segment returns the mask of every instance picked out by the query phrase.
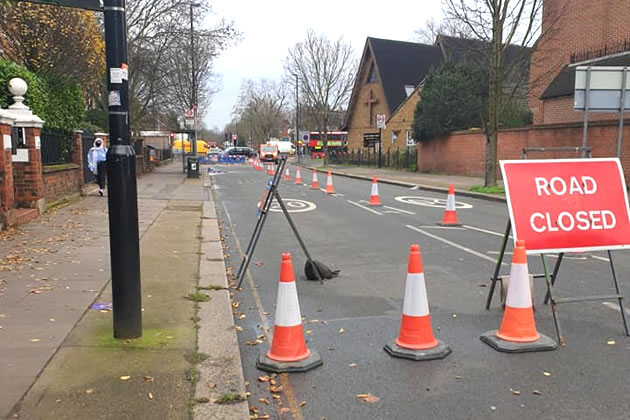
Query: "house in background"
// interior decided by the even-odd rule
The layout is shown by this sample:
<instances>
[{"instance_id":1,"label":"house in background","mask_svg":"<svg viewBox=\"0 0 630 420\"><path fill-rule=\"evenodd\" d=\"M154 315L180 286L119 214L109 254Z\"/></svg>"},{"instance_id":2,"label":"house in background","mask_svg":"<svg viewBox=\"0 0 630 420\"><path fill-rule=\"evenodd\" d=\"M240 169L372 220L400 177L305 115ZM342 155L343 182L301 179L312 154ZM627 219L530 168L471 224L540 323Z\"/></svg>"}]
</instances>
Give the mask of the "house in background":
<instances>
[{"instance_id":1,"label":"house in background","mask_svg":"<svg viewBox=\"0 0 630 420\"><path fill-rule=\"evenodd\" d=\"M545 0L543 4L543 18L541 35L537 42L531 59L529 107L533 113L534 125L582 122L584 113L573 111L573 97L575 81L575 68L582 65L601 66L630 66L630 0ZM618 113L591 113L588 121L619 119Z\"/></svg>"}]
</instances>

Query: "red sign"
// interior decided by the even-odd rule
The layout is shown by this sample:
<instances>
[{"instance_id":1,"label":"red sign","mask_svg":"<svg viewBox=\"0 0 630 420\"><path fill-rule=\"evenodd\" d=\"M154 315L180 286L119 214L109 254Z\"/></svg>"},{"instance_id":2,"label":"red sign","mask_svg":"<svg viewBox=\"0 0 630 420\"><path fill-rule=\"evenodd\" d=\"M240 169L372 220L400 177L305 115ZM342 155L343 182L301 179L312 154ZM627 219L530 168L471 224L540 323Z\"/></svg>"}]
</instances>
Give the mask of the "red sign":
<instances>
[{"instance_id":1,"label":"red sign","mask_svg":"<svg viewBox=\"0 0 630 420\"><path fill-rule=\"evenodd\" d=\"M510 216L515 239L525 240L528 253L557 252L618 249L630 247L630 213L625 181L619 160L615 158L592 159L534 160L500 161Z\"/></svg>"}]
</instances>

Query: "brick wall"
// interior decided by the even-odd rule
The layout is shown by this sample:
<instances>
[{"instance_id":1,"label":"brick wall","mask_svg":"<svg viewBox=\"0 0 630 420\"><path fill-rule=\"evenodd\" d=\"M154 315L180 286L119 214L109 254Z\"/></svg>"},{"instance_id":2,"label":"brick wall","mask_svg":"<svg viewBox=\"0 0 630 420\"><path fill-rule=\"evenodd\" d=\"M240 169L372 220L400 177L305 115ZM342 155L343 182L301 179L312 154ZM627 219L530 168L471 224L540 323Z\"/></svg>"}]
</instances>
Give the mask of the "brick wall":
<instances>
[{"instance_id":1,"label":"brick wall","mask_svg":"<svg viewBox=\"0 0 630 420\"><path fill-rule=\"evenodd\" d=\"M13 169L15 201L23 207L37 207L37 201L43 198L42 168L41 157L41 150L37 147L35 138L41 136L41 128L27 127L25 130L25 146L28 150L29 161L25 163L21 162L13 162Z\"/></svg>"},{"instance_id":2,"label":"brick wall","mask_svg":"<svg viewBox=\"0 0 630 420\"><path fill-rule=\"evenodd\" d=\"M544 0L542 35L538 41L531 59L530 76L530 91L529 106L534 115L534 124L546 123L545 118L547 113L551 111L538 99L552 80L564 66L569 63L571 53L611 46L625 39L630 39L630 0Z\"/></svg>"},{"instance_id":3,"label":"brick wall","mask_svg":"<svg viewBox=\"0 0 630 420\"><path fill-rule=\"evenodd\" d=\"M418 167L420 172L428 172L484 177L485 145L485 135L481 132L456 132L447 137L418 145ZM582 124L567 124L560 126L536 126L529 128L499 131L498 154L499 160L506 159L521 159L521 150L525 147L571 147L582 146ZM593 157L612 157L616 156L618 124L594 123L588 129L588 144L592 149ZM623 137L622 155L621 159L626 177L630 177L630 120L625 122ZM527 157L531 159L537 158L544 159L552 158L581 157L578 153L538 153L532 152Z\"/></svg>"},{"instance_id":4,"label":"brick wall","mask_svg":"<svg viewBox=\"0 0 630 420\"><path fill-rule=\"evenodd\" d=\"M75 164L66 164L62 165L43 166L43 184L44 196L49 203L53 201L61 199L72 194L80 193L83 176L82 168Z\"/></svg>"},{"instance_id":5,"label":"brick wall","mask_svg":"<svg viewBox=\"0 0 630 420\"><path fill-rule=\"evenodd\" d=\"M5 149L4 136L11 136L11 126L4 124L0 124L0 197L2 208L2 214L14 207L14 187L12 157L12 152L11 148Z\"/></svg>"},{"instance_id":6,"label":"brick wall","mask_svg":"<svg viewBox=\"0 0 630 420\"><path fill-rule=\"evenodd\" d=\"M572 95L571 97L564 97L549 99L545 100L542 105L544 110L543 119L543 124L581 123L583 122L584 112L576 112L573 107L574 104ZM619 117L619 113L613 113L589 112L589 122L594 121L600 121L605 120L609 121L614 120L618 121Z\"/></svg>"}]
</instances>

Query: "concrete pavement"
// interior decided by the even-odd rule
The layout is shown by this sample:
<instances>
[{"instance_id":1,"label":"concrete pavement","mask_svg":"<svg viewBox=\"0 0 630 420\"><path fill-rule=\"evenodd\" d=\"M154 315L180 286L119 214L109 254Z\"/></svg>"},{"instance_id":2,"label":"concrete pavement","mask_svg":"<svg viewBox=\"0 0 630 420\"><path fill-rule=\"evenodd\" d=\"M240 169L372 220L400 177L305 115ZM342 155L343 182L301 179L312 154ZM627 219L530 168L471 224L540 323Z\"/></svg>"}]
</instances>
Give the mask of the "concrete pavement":
<instances>
[{"instance_id":1,"label":"concrete pavement","mask_svg":"<svg viewBox=\"0 0 630 420\"><path fill-rule=\"evenodd\" d=\"M185 178L179 165L175 163L138 178L144 336L138 340L112 340L111 311L90 310L92 303L110 303L107 201L97 196L89 196L0 236L0 252L3 257L0 293L0 417L21 418L187 418L203 410L203 418L247 419L247 404L220 405L214 402L226 393L244 395L242 372L227 290L200 290L197 283L225 285L225 273L218 226L209 189L203 179L191 180ZM206 343L214 338L222 345L212 347L210 357ZM211 297L207 302L194 302L186 298L197 300L200 292Z\"/></svg>"}]
</instances>

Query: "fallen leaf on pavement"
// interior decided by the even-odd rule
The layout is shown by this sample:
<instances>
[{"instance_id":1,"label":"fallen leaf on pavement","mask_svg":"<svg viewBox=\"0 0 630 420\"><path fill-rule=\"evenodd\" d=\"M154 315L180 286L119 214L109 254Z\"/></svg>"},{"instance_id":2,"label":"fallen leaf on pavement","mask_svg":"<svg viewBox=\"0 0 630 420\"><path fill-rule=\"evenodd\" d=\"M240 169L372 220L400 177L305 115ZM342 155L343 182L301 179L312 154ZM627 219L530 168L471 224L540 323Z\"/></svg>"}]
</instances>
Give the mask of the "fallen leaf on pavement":
<instances>
[{"instance_id":1,"label":"fallen leaf on pavement","mask_svg":"<svg viewBox=\"0 0 630 420\"><path fill-rule=\"evenodd\" d=\"M148 392L147 395L147 396L149 400L153 400L154 398L152 392Z\"/></svg>"},{"instance_id":2,"label":"fallen leaf on pavement","mask_svg":"<svg viewBox=\"0 0 630 420\"><path fill-rule=\"evenodd\" d=\"M144 376L144 380L148 382L153 382L154 380L155 379L151 376Z\"/></svg>"},{"instance_id":3,"label":"fallen leaf on pavement","mask_svg":"<svg viewBox=\"0 0 630 420\"><path fill-rule=\"evenodd\" d=\"M538 390L534 390L532 393L535 395L542 395L542 392Z\"/></svg>"},{"instance_id":4,"label":"fallen leaf on pavement","mask_svg":"<svg viewBox=\"0 0 630 420\"><path fill-rule=\"evenodd\" d=\"M126 381L130 379L132 377L128 375L123 375L122 377L121 375L119 379L122 381Z\"/></svg>"},{"instance_id":5,"label":"fallen leaf on pavement","mask_svg":"<svg viewBox=\"0 0 630 420\"><path fill-rule=\"evenodd\" d=\"M243 328L237 325L235 325L235 330L240 332L243 331Z\"/></svg>"},{"instance_id":6,"label":"fallen leaf on pavement","mask_svg":"<svg viewBox=\"0 0 630 420\"><path fill-rule=\"evenodd\" d=\"M459 379L457 380L462 379L464 378L460 376L455 376L455 379Z\"/></svg>"},{"instance_id":7,"label":"fallen leaf on pavement","mask_svg":"<svg viewBox=\"0 0 630 420\"><path fill-rule=\"evenodd\" d=\"M256 261L255 263L254 261L254 265L258 267L260 267L264 265L264 262L260 261Z\"/></svg>"},{"instance_id":8,"label":"fallen leaf on pavement","mask_svg":"<svg viewBox=\"0 0 630 420\"><path fill-rule=\"evenodd\" d=\"M301 401L299 405L300 408L304 407L307 403L306 401Z\"/></svg>"},{"instance_id":9,"label":"fallen leaf on pavement","mask_svg":"<svg viewBox=\"0 0 630 420\"><path fill-rule=\"evenodd\" d=\"M616 344L617 343L613 340L610 340L606 343L611 346Z\"/></svg>"},{"instance_id":10,"label":"fallen leaf on pavement","mask_svg":"<svg viewBox=\"0 0 630 420\"><path fill-rule=\"evenodd\" d=\"M279 399L281 398L280 395L274 394L272 396L273 399Z\"/></svg>"},{"instance_id":11,"label":"fallen leaf on pavement","mask_svg":"<svg viewBox=\"0 0 630 420\"><path fill-rule=\"evenodd\" d=\"M543 375L548 377L551 376L551 372L547 371L543 371Z\"/></svg>"},{"instance_id":12,"label":"fallen leaf on pavement","mask_svg":"<svg viewBox=\"0 0 630 420\"><path fill-rule=\"evenodd\" d=\"M37 338L34 338L29 341L34 342L38 342L41 340Z\"/></svg>"},{"instance_id":13,"label":"fallen leaf on pavement","mask_svg":"<svg viewBox=\"0 0 630 420\"><path fill-rule=\"evenodd\" d=\"M305 334L306 333L308 335L312 334L312 330L306 330Z\"/></svg>"},{"instance_id":14,"label":"fallen leaf on pavement","mask_svg":"<svg viewBox=\"0 0 630 420\"><path fill-rule=\"evenodd\" d=\"M510 387L510 392L514 395L520 396L521 394L522 393L518 390L515 390L511 388Z\"/></svg>"},{"instance_id":15,"label":"fallen leaf on pavement","mask_svg":"<svg viewBox=\"0 0 630 420\"><path fill-rule=\"evenodd\" d=\"M283 413L289 412L290 410L289 408L285 407L283 407L280 411Z\"/></svg>"},{"instance_id":16,"label":"fallen leaf on pavement","mask_svg":"<svg viewBox=\"0 0 630 420\"><path fill-rule=\"evenodd\" d=\"M357 394L356 397L357 398L361 399L366 402L370 403L374 403L380 400L379 399L379 398L369 393L365 394Z\"/></svg>"},{"instance_id":17,"label":"fallen leaf on pavement","mask_svg":"<svg viewBox=\"0 0 630 420\"><path fill-rule=\"evenodd\" d=\"M370 394L358 394L357 393L356 398L361 398L359 399L365 398Z\"/></svg>"},{"instance_id":18,"label":"fallen leaf on pavement","mask_svg":"<svg viewBox=\"0 0 630 420\"><path fill-rule=\"evenodd\" d=\"M358 365L355 363L351 363L347 366L351 367L355 367Z\"/></svg>"},{"instance_id":19,"label":"fallen leaf on pavement","mask_svg":"<svg viewBox=\"0 0 630 420\"><path fill-rule=\"evenodd\" d=\"M266 398L259 398L259 400L258 401L267 405L271 404L270 403Z\"/></svg>"},{"instance_id":20,"label":"fallen leaf on pavement","mask_svg":"<svg viewBox=\"0 0 630 420\"><path fill-rule=\"evenodd\" d=\"M344 328L340 328L338 332L341 334L344 332Z\"/></svg>"},{"instance_id":21,"label":"fallen leaf on pavement","mask_svg":"<svg viewBox=\"0 0 630 420\"><path fill-rule=\"evenodd\" d=\"M86 394L90 395L90 394L94 393L94 389L91 388L86 390Z\"/></svg>"}]
</instances>

